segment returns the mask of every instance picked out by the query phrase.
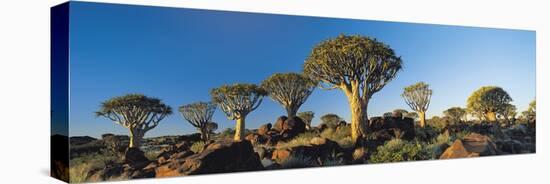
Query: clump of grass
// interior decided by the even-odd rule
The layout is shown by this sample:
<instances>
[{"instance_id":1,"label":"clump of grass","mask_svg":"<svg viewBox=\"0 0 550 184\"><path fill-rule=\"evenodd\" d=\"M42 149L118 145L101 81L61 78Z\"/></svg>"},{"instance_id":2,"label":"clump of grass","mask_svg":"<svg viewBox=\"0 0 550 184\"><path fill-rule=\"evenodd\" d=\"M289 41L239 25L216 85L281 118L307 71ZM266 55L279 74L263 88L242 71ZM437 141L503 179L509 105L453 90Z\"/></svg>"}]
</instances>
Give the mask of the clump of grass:
<instances>
[{"instance_id":1,"label":"clump of grass","mask_svg":"<svg viewBox=\"0 0 550 184\"><path fill-rule=\"evenodd\" d=\"M157 158L161 152L162 151L147 151L146 153L145 151L145 156L150 160L156 160Z\"/></svg>"},{"instance_id":2,"label":"clump of grass","mask_svg":"<svg viewBox=\"0 0 550 184\"><path fill-rule=\"evenodd\" d=\"M353 147L354 145L351 138L351 127L349 126L342 126L336 129L332 128L328 128L321 133L320 136L337 142L341 147L346 148Z\"/></svg>"},{"instance_id":3,"label":"clump of grass","mask_svg":"<svg viewBox=\"0 0 550 184\"><path fill-rule=\"evenodd\" d=\"M205 147L206 143L203 141L198 141L194 143L193 143L190 148L190 150L194 152L195 153L199 153L203 151Z\"/></svg>"},{"instance_id":4,"label":"clump of grass","mask_svg":"<svg viewBox=\"0 0 550 184\"><path fill-rule=\"evenodd\" d=\"M70 183L77 183L86 182L90 175L90 171L99 169L104 168L107 164L112 163L120 162L120 158L117 157L111 154L99 153L95 153L91 154L84 154L70 160L69 175L70 173Z\"/></svg>"},{"instance_id":5,"label":"clump of grass","mask_svg":"<svg viewBox=\"0 0 550 184\"><path fill-rule=\"evenodd\" d=\"M279 142L276 147L278 149L283 149L295 147L300 146L305 146L310 145L310 141L315 137L318 137L318 134L311 132L307 132L300 134L295 137L291 140L287 142Z\"/></svg>"}]
</instances>

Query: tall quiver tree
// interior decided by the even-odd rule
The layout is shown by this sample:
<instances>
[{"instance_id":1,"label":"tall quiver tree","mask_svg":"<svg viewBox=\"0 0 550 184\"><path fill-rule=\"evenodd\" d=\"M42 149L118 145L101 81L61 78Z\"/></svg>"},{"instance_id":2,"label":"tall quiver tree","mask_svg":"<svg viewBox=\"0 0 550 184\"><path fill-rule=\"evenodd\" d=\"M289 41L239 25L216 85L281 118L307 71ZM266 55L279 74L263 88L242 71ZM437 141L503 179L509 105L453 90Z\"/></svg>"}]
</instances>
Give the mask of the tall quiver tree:
<instances>
[{"instance_id":1,"label":"tall quiver tree","mask_svg":"<svg viewBox=\"0 0 550 184\"><path fill-rule=\"evenodd\" d=\"M468 98L467 102L467 106L468 110L474 114L483 115L487 121L493 122L497 120L496 118L497 114L502 114L506 109L512 100L512 99L506 91L499 87L493 86L484 86L476 91Z\"/></svg>"},{"instance_id":2,"label":"tall quiver tree","mask_svg":"<svg viewBox=\"0 0 550 184\"><path fill-rule=\"evenodd\" d=\"M402 97L410 108L418 113L420 123L420 127L425 127L426 121L426 111L428 110L431 98L432 92L432 91L429 87L429 85L423 82L420 82L404 88L404 92L401 95Z\"/></svg>"},{"instance_id":3,"label":"tall quiver tree","mask_svg":"<svg viewBox=\"0 0 550 184\"><path fill-rule=\"evenodd\" d=\"M266 91L256 85L252 84L236 84L232 85L224 85L218 88L211 89L211 94L213 102L217 104L230 120L236 120L236 124L234 140L240 141L244 138L245 120L247 115L254 110L261 104L263 97L267 95Z\"/></svg>"},{"instance_id":4,"label":"tall quiver tree","mask_svg":"<svg viewBox=\"0 0 550 184\"><path fill-rule=\"evenodd\" d=\"M139 148L142 140L146 132L156 127L161 120L172 113L171 107L162 103L160 99L150 97L140 94L128 94L128 95L116 97L110 99L102 103L100 109L96 113L97 116L103 116L124 127L129 130L130 141L129 146L131 148Z\"/></svg>"},{"instance_id":5,"label":"tall quiver tree","mask_svg":"<svg viewBox=\"0 0 550 184\"><path fill-rule=\"evenodd\" d=\"M327 40L322 42L312 49L311 53L304 63L304 74L313 79L320 82L319 87L325 89L341 89L347 97L351 113L351 135L354 142L361 138L366 136L367 126L368 121L367 112L368 103L373 94L379 91L395 77L397 73L402 67L402 61L389 46L372 38L358 35L349 36L345 35L341 35L335 38Z\"/></svg>"},{"instance_id":6,"label":"tall quiver tree","mask_svg":"<svg viewBox=\"0 0 550 184\"><path fill-rule=\"evenodd\" d=\"M190 104L184 105L179 107L179 111L185 120L186 120L193 126L199 130L201 135L201 140L205 141L209 140L209 136L210 132L209 127L209 123L211 123L212 116L214 115L216 108L216 104L209 102L198 102Z\"/></svg>"},{"instance_id":7,"label":"tall quiver tree","mask_svg":"<svg viewBox=\"0 0 550 184\"><path fill-rule=\"evenodd\" d=\"M261 87L266 90L269 96L275 101L282 105L285 109L289 118L295 117L300 107L307 99L313 91L317 83L301 74L295 73L276 73L266 79L262 82Z\"/></svg>"}]
</instances>

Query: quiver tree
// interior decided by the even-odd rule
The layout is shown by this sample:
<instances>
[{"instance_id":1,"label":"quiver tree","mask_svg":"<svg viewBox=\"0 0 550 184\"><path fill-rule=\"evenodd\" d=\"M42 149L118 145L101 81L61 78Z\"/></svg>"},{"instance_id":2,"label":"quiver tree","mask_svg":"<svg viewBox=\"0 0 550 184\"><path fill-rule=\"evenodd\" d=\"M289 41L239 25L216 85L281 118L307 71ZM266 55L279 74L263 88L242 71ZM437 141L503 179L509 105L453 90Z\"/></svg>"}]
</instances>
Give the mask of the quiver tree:
<instances>
[{"instance_id":1,"label":"quiver tree","mask_svg":"<svg viewBox=\"0 0 550 184\"><path fill-rule=\"evenodd\" d=\"M487 121L493 122L496 121L496 114L502 114L506 109L506 107L511 103L512 99L505 90L499 87L493 86L484 86L476 91L468 98L467 103L467 107L469 111L473 114L477 114L479 116L483 115Z\"/></svg>"},{"instance_id":2,"label":"quiver tree","mask_svg":"<svg viewBox=\"0 0 550 184\"><path fill-rule=\"evenodd\" d=\"M128 94L128 95L116 97L110 99L102 103L99 111L96 112L96 115L105 117L122 126L129 130L130 141L129 146L131 148L139 148L142 140L146 132L156 127L161 120L172 113L172 108L162 103L160 99L145 96L141 94Z\"/></svg>"},{"instance_id":3,"label":"quiver tree","mask_svg":"<svg viewBox=\"0 0 550 184\"><path fill-rule=\"evenodd\" d=\"M214 115L216 108L216 104L209 102L198 102L190 104L184 105L179 107L179 111L185 120L200 131L202 141L206 141L209 140L209 136L210 132L208 129L209 123L211 123L212 116Z\"/></svg>"},{"instance_id":4,"label":"quiver tree","mask_svg":"<svg viewBox=\"0 0 550 184\"><path fill-rule=\"evenodd\" d=\"M404 88L404 92L401 95L407 104L412 110L416 111L419 117L420 125L420 127L424 127L426 123L426 119L425 115L430 103L432 92L431 88L429 90L429 85L424 83L425 82L420 82Z\"/></svg>"},{"instance_id":5,"label":"quiver tree","mask_svg":"<svg viewBox=\"0 0 550 184\"><path fill-rule=\"evenodd\" d=\"M463 118L467 115L467 111L463 108L459 107L451 107L443 112L443 114L447 117L453 122L461 122Z\"/></svg>"},{"instance_id":6,"label":"quiver tree","mask_svg":"<svg viewBox=\"0 0 550 184\"><path fill-rule=\"evenodd\" d=\"M527 120L529 122L534 122L536 119L536 100L532 100L534 101L530 102L529 106L527 110L522 112L522 115L526 121Z\"/></svg>"},{"instance_id":7,"label":"quiver tree","mask_svg":"<svg viewBox=\"0 0 550 184\"><path fill-rule=\"evenodd\" d=\"M311 129L311 123L314 117L315 113L311 111L304 111L306 112L301 112L297 114L298 117L303 120L306 125L306 129L308 130Z\"/></svg>"},{"instance_id":8,"label":"quiver tree","mask_svg":"<svg viewBox=\"0 0 550 184\"><path fill-rule=\"evenodd\" d=\"M325 89L341 89L347 97L351 112L351 135L354 143L359 138L365 137L368 120L367 113L368 103L373 94L379 91L395 77L397 73L402 67L402 61L389 46L372 38L363 36L356 35L352 36L341 35L336 38L327 40L322 42L312 49L311 53L304 63L304 74L313 79L320 82L319 87Z\"/></svg>"},{"instance_id":9,"label":"quiver tree","mask_svg":"<svg viewBox=\"0 0 550 184\"><path fill-rule=\"evenodd\" d=\"M267 95L266 91L256 85L252 84L236 84L232 85L224 85L218 88L211 89L211 94L213 102L217 104L230 120L236 120L235 136L234 139L236 140L240 140L244 137L245 121L246 117L250 112L254 110L261 104L263 97Z\"/></svg>"},{"instance_id":10,"label":"quiver tree","mask_svg":"<svg viewBox=\"0 0 550 184\"><path fill-rule=\"evenodd\" d=\"M309 96L313 91L317 83L301 74L295 73L278 73L274 74L262 82L261 87L266 90L269 96L275 101L282 105L285 109L289 118L295 117L298 110L302 104L306 101Z\"/></svg>"},{"instance_id":11,"label":"quiver tree","mask_svg":"<svg viewBox=\"0 0 550 184\"><path fill-rule=\"evenodd\" d=\"M511 104L507 104L503 111L497 115L501 118L508 124L512 124L515 120L515 118L517 114L517 109L515 105Z\"/></svg>"}]
</instances>

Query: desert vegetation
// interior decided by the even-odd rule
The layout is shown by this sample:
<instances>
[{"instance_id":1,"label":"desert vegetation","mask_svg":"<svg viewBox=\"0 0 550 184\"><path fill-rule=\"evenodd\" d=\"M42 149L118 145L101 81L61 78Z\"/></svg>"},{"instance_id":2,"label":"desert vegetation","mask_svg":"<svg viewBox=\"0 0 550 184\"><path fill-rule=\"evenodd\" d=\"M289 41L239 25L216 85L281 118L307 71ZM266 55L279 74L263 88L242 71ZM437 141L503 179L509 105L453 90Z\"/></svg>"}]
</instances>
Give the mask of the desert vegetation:
<instances>
[{"instance_id":1,"label":"desert vegetation","mask_svg":"<svg viewBox=\"0 0 550 184\"><path fill-rule=\"evenodd\" d=\"M528 153L535 153L536 101L532 101L526 111L518 113L509 94L499 86L482 86L464 101L467 107L450 107L442 113L430 109L430 114L440 114L444 116L427 116L432 95L437 95L437 89L432 89L429 84L422 82L403 87L401 97L404 101L403 106L392 111L368 118L367 113L369 101L403 70L401 57L388 45L370 37L359 35L340 35L334 38L325 40L314 46L303 64L303 70L298 73L275 73L257 85L248 83L226 84L210 90L211 102L198 102L182 105L178 110L183 120L196 128L198 132L194 134L144 138L146 132L160 125L162 120L172 114L172 109L159 99L139 94L130 94L111 98L101 103L96 115L108 119L129 130L128 135L105 134L99 139L88 137L70 137L70 179L74 182L80 182L176 176L215 173L358 164L369 164L421 160L444 159ZM314 91L320 93L316 88L327 90L336 89L345 94L351 117L342 117L336 113L318 114L313 111L300 112L300 108ZM264 97L268 97L282 106L287 113L278 117L262 117L267 123L257 127L246 127L246 118L250 113L262 110L261 105ZM231 120L235 121L235 127L216 132L218 125L212 118L218 108Z\"/></svg>"}]
</instances>

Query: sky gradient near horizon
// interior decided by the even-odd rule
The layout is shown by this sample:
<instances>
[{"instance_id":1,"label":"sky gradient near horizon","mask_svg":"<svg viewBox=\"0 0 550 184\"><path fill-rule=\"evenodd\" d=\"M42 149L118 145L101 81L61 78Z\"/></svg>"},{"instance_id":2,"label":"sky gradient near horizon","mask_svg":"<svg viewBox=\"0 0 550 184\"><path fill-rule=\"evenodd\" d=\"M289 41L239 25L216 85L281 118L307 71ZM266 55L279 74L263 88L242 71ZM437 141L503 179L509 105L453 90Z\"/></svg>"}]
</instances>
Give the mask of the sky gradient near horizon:
<instances>
[{"instance_id":1,"label":"sky gradient near horizon","mask_svg":"<svg viewBox=\"0 0 550 184\"><path fill-rule=\"evenodd\" d=\"M529 102L535 99L535 31L529 31L451 26L294 16L155 7L72 2L70 16L70 136L86 135L96 137L104 133L128 134L127 130L105 118L95 117L94 112L98 110L100 103L112 97L132 93L139 93L159 98L174 109L174 114L161 121L159 126L147 133L145 137L192 133L197 131L176 112L180 105L201 101L210 101L209 90L223 84L242 83L260 84L262 80L276 72L300 72L304 61L314 46L324 40L336 37L340 34L358 34L373 37L389 45L402 58L404 66L393 81L373 96L369 104L368 117L378 116L398 108L410 110L400 96L404 87L420 81L427 82L434 91L427 116L441 115L444 110L456 106L465 107L468 96L480 87L488 85L500 86L510 94L519 111L526 110ZM319 122L319 117L327 113L335 113L349 121L350 115L346 98L341 91L316 89L299 111L315 111L314 125ZM278 116L286 114L284 109L271 99L265 98L259 108L248 115L246 127L253 129L265 123L274 122ZM219 124L219 130L234 127L235 123L229 119L218 109L212 119Z\"/></svg>"}]
</instances>

